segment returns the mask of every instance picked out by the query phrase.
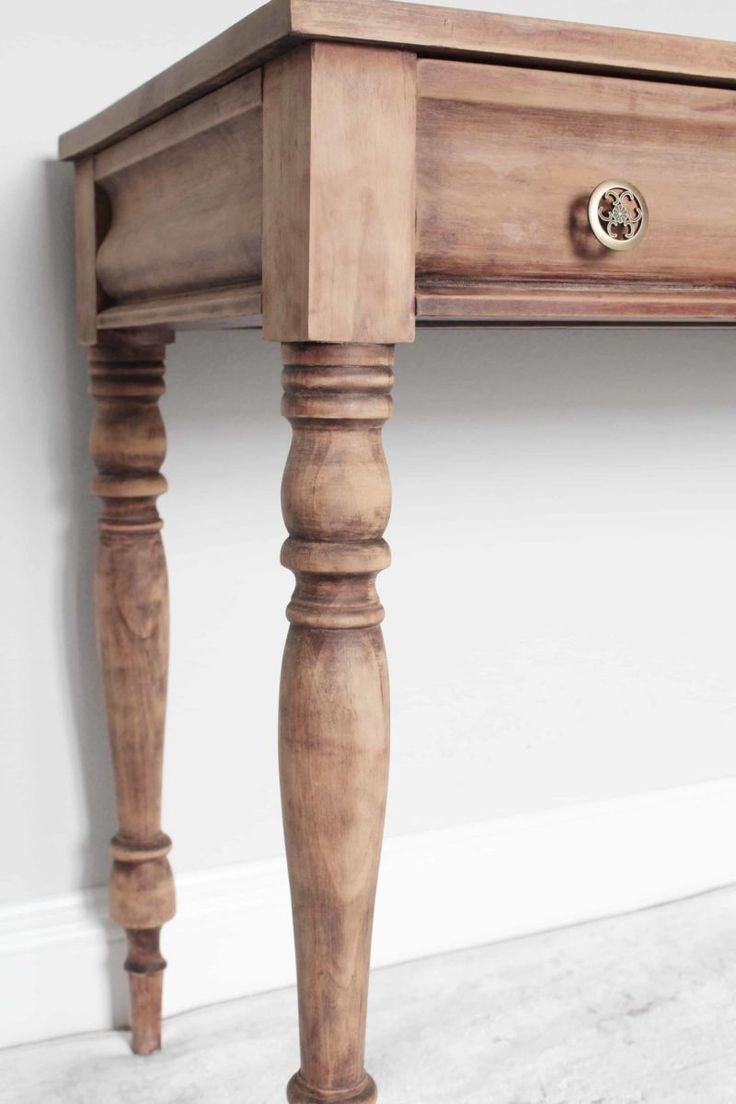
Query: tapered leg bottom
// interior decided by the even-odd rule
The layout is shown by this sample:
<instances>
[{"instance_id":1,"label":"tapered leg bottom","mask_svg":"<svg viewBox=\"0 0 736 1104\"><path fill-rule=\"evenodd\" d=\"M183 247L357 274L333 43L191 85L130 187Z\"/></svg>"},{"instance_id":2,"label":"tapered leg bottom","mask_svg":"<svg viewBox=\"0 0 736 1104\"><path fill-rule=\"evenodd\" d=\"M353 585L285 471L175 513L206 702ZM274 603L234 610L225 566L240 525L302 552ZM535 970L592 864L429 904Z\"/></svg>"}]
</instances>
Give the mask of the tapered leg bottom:
<instances>
[{"instance_id":1,"label":"tapered leg bottom","mask_svg":"<svg viewBox=\"0 0 736 1104\"><path fill-rule=\"evenodd\" d=\"M147 1055L161 1049L161 1019L163 980L163 974L158 974L150 977L130 975L130 1007L132 1030L132 1049L135 1054Z\"/></svg>"},{"instance_id":2,"label":"tapered leg bottom","mask_svg":"<svg viewBox=\"0 0 736 1104\"><path fill-rule=\"evenodd\" d=\"M130 1012L132 1035L132 1051L138 1055L147 1055L161 1049L161 1027L163 980L166 963L160 953L159 946L160 929L128 930L128 957L124 966L129 973Z\"/></svg>"}]
</instances>

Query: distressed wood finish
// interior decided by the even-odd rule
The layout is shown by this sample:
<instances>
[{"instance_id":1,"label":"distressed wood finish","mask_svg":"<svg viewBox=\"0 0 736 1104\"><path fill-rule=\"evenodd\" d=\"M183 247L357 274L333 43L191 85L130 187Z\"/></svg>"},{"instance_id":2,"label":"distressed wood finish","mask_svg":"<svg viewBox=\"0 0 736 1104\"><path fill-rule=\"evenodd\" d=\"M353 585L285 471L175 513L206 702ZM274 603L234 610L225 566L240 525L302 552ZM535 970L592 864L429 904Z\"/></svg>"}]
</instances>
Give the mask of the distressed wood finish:
<instances>
[{"instance_id":1,"label":"distressed wood finish","mask_svg":"<svg viewBox=\"0 0 736 1104\"><path fill-rule=\"evenodd\" d=\"M447 322L486 323L609 323L692 324L732 323L736 317L736 288L677 287L645 284L596 282L586 286L558 281L490 281L478 285L464 280L449 286L427 283L417 287L417 319L426 324Z\"/></svg>"},{"instance_id":2,"label":"distressed wood finish","mask_svg":"<svg viewBox=\"0 0 736 1104\"><path fill-rule=\"evenodd\" d=\"M418 208L417 279L420 286L428 281L535 280L575 281L577 289L594 282L639 281L696 286L736 285L736 222L730 213L736 169L736 93L719 89L682 87L580 74L536 72L522 69L422 60L418 72ZM613 178L631 181L646 198L651 215L648 231L637 248L622 252L609 251L590 233L586 201L599 182Z\"/></svg>"},{"instance_id":3,"label":"distressed wood finish","mask_svg":"<svg viewBox=\"0 0 736 1104\"><path fill-rule=\"evenodd\" d=\"M622 72L650 78L736 87L736 45L731 43L594 26L384 0L273 0L131 93L61 137L59 147L61 159L74 159L110 144L307 40L323 39L402 48L431 56L447 56L540 67L611 73Z\"/></svg>"},{"instance_id":4,"label":"distressed wood finish","mask_svg":"<svg viewBox=\"0 0 736 1104\"><path fill-rule=\"evenodd\" d=\"M174 883L167 858L172 842L161 830L161 786L168 655L168 598L166 569L156 499L167 487L159 470L165 454L165 433L157 402L163 388L165 334L110 335L90 350L91 392L97 405L90 438L91 454L99 471L92 488L103 502L95 583L98 643L114 769L119 827L111 845L113 864L110 885L110 918L127 930L133 1051L144 1055L160 1048L162 972L166 964L159 951L159 930L175 912Z\"/></svg>"},{"instance_id":5,"label":"distressed wood finish","mask_svg":"<svg viewBox=\"0 0 736 1104\"><path fill-rule=\"evenodd\" d=\"M280 341L391 342L412 340L414 332L415 88L416 58L406 52L316 43L293 52L267 65L264 78L264 198L263 325L265 338Z\"/></svg>"},{"instance_id":6,"label":"distressed wood finish","mask_svg":"<svg viewBox=\"0 0 736 1104\"><path fill-rule=\"evenodd\" d=\"M256 71L122 141L94 158L94 178L109 198L112 222L109 231L101 240L97 256L97 278L111 306L143 301L150 310L150 300L260 281L262 156L261 77Z\"/></svg>"},{"instance_id":7,"label":"distressed wood finish","mask_svg":"<svg viewBox=\"0 0 736 1104\"><path fill-rule=\"evenodd\" d=\"M168 296L162 296L151 300L110 306L98 312L96 322L98 330L117 330L130 327L136 328L145 326L172 325L178 330L199 329L261 328L261 294L259 286L234 286Z\"/></svg>"},{"instance_id":8,"label":"distressed wood finish","mask_svg":"<svg viewBox=\"0 0 736 1104\"><path fill-rule=\"evenodd\" d=\"M99 209L94 178L94 158L88 157L75 164L75 246L77 331L80 344L93 345L97 335L97 314L100 303L100 296L96 273L96 255L98 236Z\"/></svg>"},{"instance_id":9,"label":"distressed wood finish","mask_svg":"<svg viewBox=\"0 0 736 1104\"><path fill-rule=\"evenodd\" d=\"M164 117L77 163L78 306L81 340L92 343L97 332L140 326L233 328L263 325L267 339L361 342L411 341L415 314L419 321L591 321L732 322L736 318L735 229L729 188L736 166L736 90L570 72L420 58L404 50L310 41ZM652 218L646 238L631 252L612 253L595 240L587 224L586 199L601 178L631 178L648 198ZM526 64L536 64L558 35L559 60L594 43L588 29L459 12L454 29L458 51L465 36L498 22L498 39L521 49L520 26L528 30ZM307 9L315 27L337 37L367 10L313 0L288 10L301 28ZM674 43L665 37L632 35L627 50L646 45L659 66ZM684 42L679 55L717 66L722 45ZM387 35L403 5L372 6L371 25ZM437 9L412 9L425 27L437 32Z\"/></svg>"},{"instance_id":10,"label":"distressed wood finish","mask_svg":"<svg viewBox=\"0 0 736 1104\"><path fill-rule=\"evenodd\" d=\"M295 929L300 1013L301 1068L288 1087L290 1104L367 1104L376 1100L376 1089L363 1064L371 929L387 787L389 722L387 670L380 623L384 614L375 589L375 575L389 564L389 549L382 537L390 512L390 481L381 441L381 427L390 415L393 350L390 346L283 345L285 397L282 410L293 426L293 440L285 471L282 492L284 520L290 535L282 550L282 563L294 572L297 584L287 614L291 623L284 656L280 710L280 762L283 810Z\"/></svg>"},{"instance_id":11,"label":"distressed wood finish","mask_svg":"<svg viewBox=\"0 0 736 1104\"><path fill-rule=\"evenodd\" d=\"M162 969L158 932L175 908L160 811L167 643L166 575L156 507L165 442L157 401L163 389L163 346L172 329L263 325L264 336L284 345L284 411L294 430L282 488L288 534L281 561L296 574L282 674L279 747L284 820L297 949L301 1066L286 1090L291 1104L375 1104L376 1086L363 1067L371 928L385 804L388 757L388 684L375 579L390 560L383 534L390 511L390 488L380 431L389 413L394 343L413 340L415 319L432 322L736 322L736 229L732 193L736 170L736 45L377 0L272 0L266 6L61 139L61 156L75 161L78 328L81 342L91 346L92 390L98 405L91 439L103 504L97 577L97 620L121 826L112 844L111 914L128 932L134 1047L141 1054L159 1046ZM649 229L631 252L611 252L598 242L587 225L587 197L603 179L629 180L649 203Z\"/></svg>"}]
</instances>

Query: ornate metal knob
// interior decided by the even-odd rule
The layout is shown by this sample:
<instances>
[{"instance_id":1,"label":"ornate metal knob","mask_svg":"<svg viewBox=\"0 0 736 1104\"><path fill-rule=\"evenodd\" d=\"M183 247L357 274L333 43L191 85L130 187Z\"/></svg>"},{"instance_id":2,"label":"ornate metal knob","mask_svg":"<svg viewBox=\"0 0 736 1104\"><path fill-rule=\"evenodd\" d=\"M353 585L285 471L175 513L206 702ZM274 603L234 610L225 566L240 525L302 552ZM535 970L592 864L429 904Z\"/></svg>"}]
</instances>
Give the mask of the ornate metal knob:
<instances>
[{"instance_id":1,"label":"ornate metal knob","mask_svg":"<svg viewBox=\"0 0 736 1104\"><path fill-rule=\"evenodd\" d=\"M606 247L615 250L629 249L638 244L646 232L648 221L648 209L642 194L630 184L623 181L609 180L600 184L591 194L588 207L588 214L590 226L597 239Z\"/></svg>"}]
</instances>

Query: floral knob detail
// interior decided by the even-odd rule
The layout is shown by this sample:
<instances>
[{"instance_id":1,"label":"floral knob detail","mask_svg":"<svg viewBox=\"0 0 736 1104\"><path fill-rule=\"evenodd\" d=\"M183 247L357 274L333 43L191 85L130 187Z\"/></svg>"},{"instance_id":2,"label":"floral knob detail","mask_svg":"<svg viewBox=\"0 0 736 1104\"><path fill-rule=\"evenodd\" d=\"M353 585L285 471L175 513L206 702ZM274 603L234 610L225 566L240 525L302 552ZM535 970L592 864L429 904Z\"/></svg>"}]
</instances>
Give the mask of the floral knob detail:
<instances>
[{"instance_id":1,"label":"floral knob detail","mask_svg":"<svg viewBox=\"0 0 736 1104\"><path fill-rule=\"evenodd\" d=\"M636 245L644 235L648 222L648 212L646 202L638 190L626 182L609 180L602 183L594 190L589 200L588 213L591 228L597 239L606 247L615 250L629 249Z\"/></svg>"}]
</instances>

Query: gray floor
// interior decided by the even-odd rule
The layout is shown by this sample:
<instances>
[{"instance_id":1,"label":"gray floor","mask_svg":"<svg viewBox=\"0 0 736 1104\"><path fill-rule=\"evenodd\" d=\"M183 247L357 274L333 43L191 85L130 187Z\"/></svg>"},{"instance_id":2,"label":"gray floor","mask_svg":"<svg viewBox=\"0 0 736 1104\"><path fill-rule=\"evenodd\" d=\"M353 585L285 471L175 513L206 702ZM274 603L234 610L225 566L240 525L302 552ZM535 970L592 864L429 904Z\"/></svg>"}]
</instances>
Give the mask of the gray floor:
<instances>
[{"instance_id":1,"label":"gray floor","mask_svg":"<svg viewBox=\"0 0 736 1104\"><path fill-rule=\"evenodd\" d=\"M378 971L373 978L368 1066L379 1082L381 1104L735 1104L736 1098L736 887L630 915ZM166 1051L145 1060L131 1057L124 1034L113 1033L89 1035L4 1051L0 1055L0 1102L12 1104L284 1104L283 1087L295 1064L295 993L280 991L191 1012L166 1023Z\"/></svg>"}]
</instances>

